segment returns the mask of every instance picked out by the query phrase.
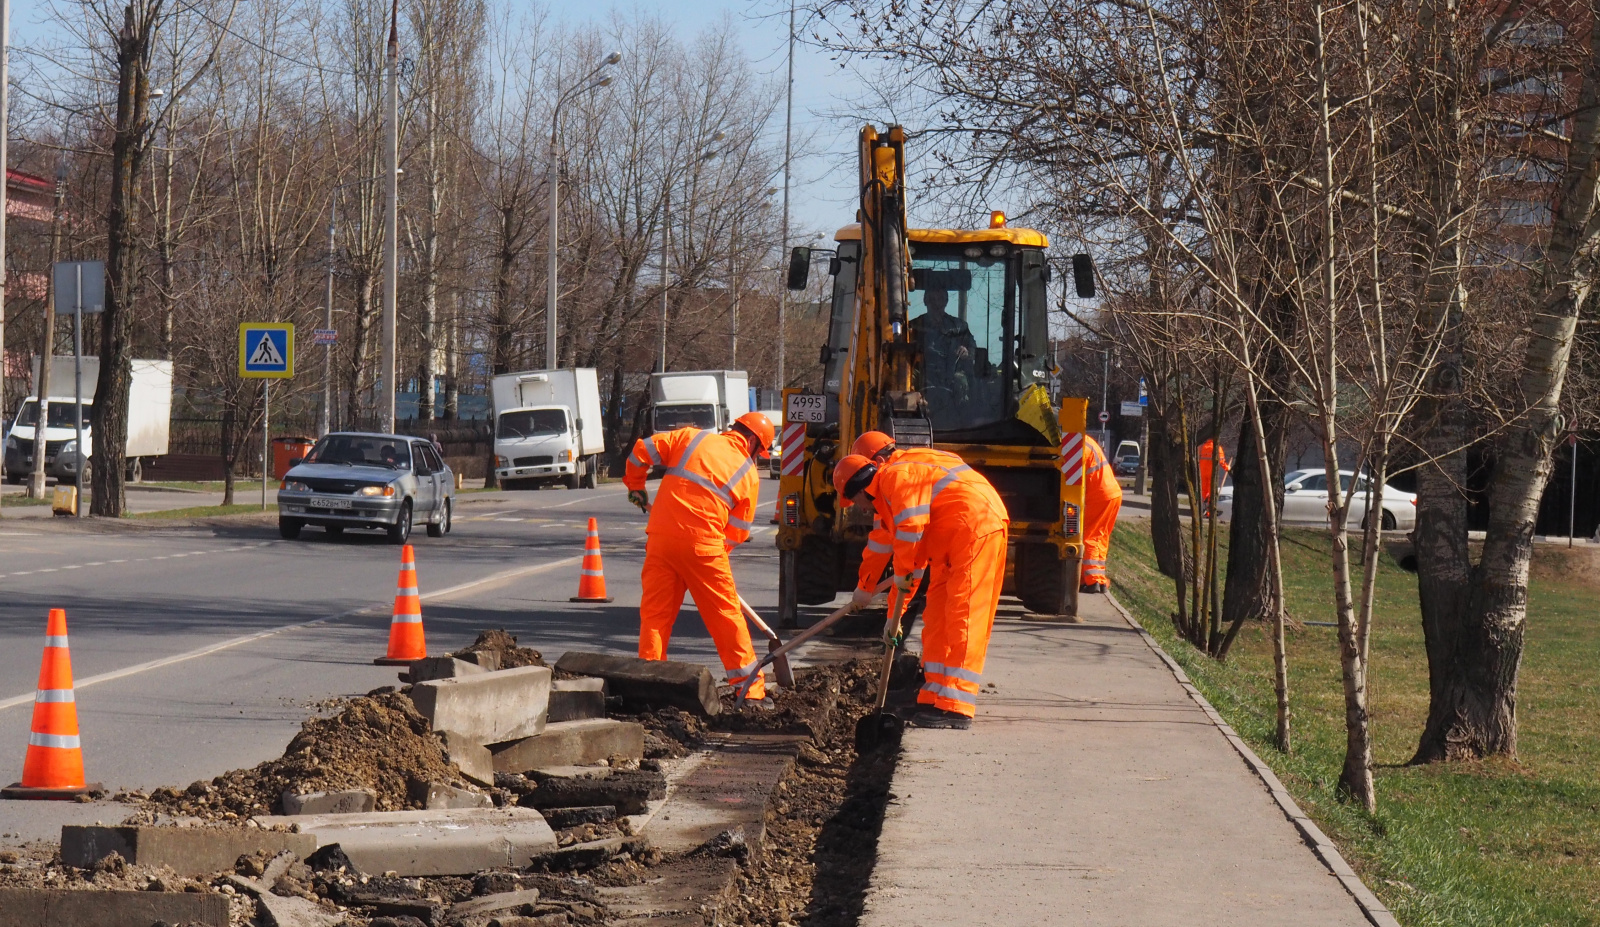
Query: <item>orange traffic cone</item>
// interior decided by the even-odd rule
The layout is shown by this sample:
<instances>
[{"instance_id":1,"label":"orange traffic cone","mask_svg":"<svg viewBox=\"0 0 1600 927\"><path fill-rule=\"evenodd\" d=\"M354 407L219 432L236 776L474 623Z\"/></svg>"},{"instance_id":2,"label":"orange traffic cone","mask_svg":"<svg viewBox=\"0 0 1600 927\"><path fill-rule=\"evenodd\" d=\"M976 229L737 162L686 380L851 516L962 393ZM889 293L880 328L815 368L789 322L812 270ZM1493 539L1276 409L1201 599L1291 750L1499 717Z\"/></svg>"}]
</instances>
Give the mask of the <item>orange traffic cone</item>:
<instances>
[{"instance_id":1,"label":"orange traffic cone","mask_svg":"<svg viewBox=\"0 0 1600 927\"><path fill-rule=\"evenodd\" d=\"M57 799L70 800L86 793L104 791L99 783L86 783L79 734L69 650L65 612L61 608L49 611L46 645L43 653L30 734L21 781L0 791L0 797L15 799Z\"/></svg>"},{"instance_id":2,"label":"orange traffic cone","mask_svg":"<svg viewBox=\"0 0 1600 927\"><path fill-rule=\"evenodd\" d=\"M403 548L389 637L387 655L373 661L378 665L407 665L412 661L424 659L427 655L417 583L413 547L407 543Z\"/></svg>"},{"instance_id":3,"label":"orange traffic cone","mask_svg":"<svg viewBox=\"0 0 1600 927\"><path fill-rule=\"evenodd\" d=\"M587 602L608 603L614 599L608 596L604 579L602 559L596 518L591 517L588 521L588 530L580 573L579 594L571 598L571 602Z\"/></svg>"}]
</instances>

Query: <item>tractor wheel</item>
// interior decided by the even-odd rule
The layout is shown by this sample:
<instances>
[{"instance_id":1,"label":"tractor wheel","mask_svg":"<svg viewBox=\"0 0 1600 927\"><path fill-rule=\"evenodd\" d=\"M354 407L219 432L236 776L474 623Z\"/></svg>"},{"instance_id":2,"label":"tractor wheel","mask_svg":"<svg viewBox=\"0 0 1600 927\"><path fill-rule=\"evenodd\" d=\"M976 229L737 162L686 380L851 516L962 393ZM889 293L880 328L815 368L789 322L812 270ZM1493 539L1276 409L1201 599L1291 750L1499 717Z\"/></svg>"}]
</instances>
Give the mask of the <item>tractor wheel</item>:
<instances>
[{"instance_id":1,"label":"tractor wheel","mask_svg":"<svg viewBox=\"0 0 1600 927\"><path fill-rule=\"evenodd\" d=\"M1016 551L1017 561L1015 569L1015 593L1029 611L1039 614L1057 616L1076 614L1075 594L1078 586L1077 579L1078 559L1058 559L1054 546L1045 544L1019 544Z\"/></svg>"}]
</instances>

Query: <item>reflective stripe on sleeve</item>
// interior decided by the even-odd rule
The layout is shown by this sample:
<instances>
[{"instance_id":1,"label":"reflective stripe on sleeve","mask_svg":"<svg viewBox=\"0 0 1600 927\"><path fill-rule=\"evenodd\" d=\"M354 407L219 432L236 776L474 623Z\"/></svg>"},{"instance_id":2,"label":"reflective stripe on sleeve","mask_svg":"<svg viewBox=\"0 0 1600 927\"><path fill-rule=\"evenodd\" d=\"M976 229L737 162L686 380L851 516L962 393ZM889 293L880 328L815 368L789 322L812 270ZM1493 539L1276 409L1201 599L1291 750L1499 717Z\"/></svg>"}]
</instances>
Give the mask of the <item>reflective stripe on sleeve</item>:
<instances>
[{"instance_id":1,"label":"reflective stripe on sleeve","mask_svg":"<svg viewBox=\"0 0 1600 927\"><path fill-rule=\"evenodd\" d=\"M956 688L929 681L922 686L922 691L928 692L934 695L965 703L975 707L976 703L975 695Z\"/></svg>"},{"instance_id":2,"label":"reflective stripe on sleeve","mask_svg":"<svg viewBox=\"0 0 1600 927\"><path fill-rule=\"evenodd\" d=\"M932 497L936 498L942 490L957 479L960 473L971 470L969 466L963 464L948 470L945 476L941 478L933 485L931 493Z\"/></svg>"},{"instance_id":3,"label":"reflective stripe on sleeve","mask_svg":"<svg viewBox=\"0 0 1600 927\"><path fill-rule=\"evenodd\" d=\"M869 538L866 545L866 549L874 553L891 553L893 549L892 545L880 542Z\"/></svg>"},{"instance_id":4,"label":"reflective stripe on sleeve","mask_svg":"<svg viewBox=\"0 0 1600 927\"><path fill-rule=\"evenodd\" d=\"M753 522L730 517L729 524L733 526L748 532L753 529Z\"/></svg>"},{"instance_id":5,"label":"reflective stripe on sleeve","mask_svg":"<svg viewBox=\"0 0 1600 927\"><path fill-rule=\"evenodd\" d=\"M646 438L641 442L648 455L649 462L657 466L664 466L664 462L660 456L659 451L656 446L653 438Z\"/></svg>"},{"instance_id":6,"label":"reflective stripe on sleeve","mask_svg":"<svg viewBox=\"0 0 1600 927\"><path fill-rule=\"evenodd\" d=\"M914 543L920 542L923 537L923 532L919 531L915 532L900 530L895 533L895 539L899 541Z\"/></svg>"}]
</instances>

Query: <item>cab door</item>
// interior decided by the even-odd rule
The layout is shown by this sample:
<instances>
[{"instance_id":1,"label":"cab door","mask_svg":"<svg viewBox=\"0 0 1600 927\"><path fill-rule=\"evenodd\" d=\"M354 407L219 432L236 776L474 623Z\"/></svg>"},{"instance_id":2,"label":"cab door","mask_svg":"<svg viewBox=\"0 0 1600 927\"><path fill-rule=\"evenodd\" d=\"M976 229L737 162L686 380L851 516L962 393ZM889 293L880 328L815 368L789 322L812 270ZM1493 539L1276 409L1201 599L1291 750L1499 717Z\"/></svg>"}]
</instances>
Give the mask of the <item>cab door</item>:
<instances>
[{"instance_id":1,"label":"cab door","mask_svg":"<svg viewBox=\"0 0 1600 927\"><path fill-rule=\"evenodd\" d=\"M417 482L417 490L414 502L414 519L422 521L432 521L439 499L438 481L439 477L436 468L430 464L427 443L419 441L411 444L413 473Z\"/></svg>"}]
</instances>

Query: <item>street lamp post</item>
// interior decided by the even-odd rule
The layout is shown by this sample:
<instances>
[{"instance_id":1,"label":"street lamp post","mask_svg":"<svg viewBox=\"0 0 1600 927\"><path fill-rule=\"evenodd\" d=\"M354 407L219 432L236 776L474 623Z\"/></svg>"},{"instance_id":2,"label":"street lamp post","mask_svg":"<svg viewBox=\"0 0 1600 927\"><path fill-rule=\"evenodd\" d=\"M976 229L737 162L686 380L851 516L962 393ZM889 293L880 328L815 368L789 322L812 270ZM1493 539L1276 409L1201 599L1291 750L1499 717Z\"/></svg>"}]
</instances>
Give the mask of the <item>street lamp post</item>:
<instances>
[{"instance_id":1,"label":"street lamp post","mask_svg":"<svg viewBox=\"0 0 1600 927\"><path fill-rule=\"evenodd\" d=\"M548 171L548 216L547 317L547 369L556 369L558 365L558 228L559 172L558 129L561 108L578 94L608 86L613 78L609 76L598 76L604 69L621 61L621 53L613 52L591 71L579 85L569 90L558 99L552 113Z\"/></svg>"},{"instance_id":2,"label":"street lamp post","mask_svg":"<svg viewBox=\"0 0 1600 927\"><path fill-rule=\"evenodd\" d=\"M666 372L667 361L668 311L668 267L670 259L671 189L669 180L664 192L662 234L662 249L660 273L661 305L659 354L659 372ZM691 165L711 160L720 153L715 150L691 157ZM726 136L723 132L717 131L697 146L721 141Z\"/></svg>"}]
</instances>

